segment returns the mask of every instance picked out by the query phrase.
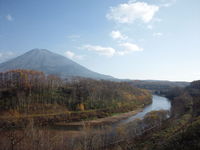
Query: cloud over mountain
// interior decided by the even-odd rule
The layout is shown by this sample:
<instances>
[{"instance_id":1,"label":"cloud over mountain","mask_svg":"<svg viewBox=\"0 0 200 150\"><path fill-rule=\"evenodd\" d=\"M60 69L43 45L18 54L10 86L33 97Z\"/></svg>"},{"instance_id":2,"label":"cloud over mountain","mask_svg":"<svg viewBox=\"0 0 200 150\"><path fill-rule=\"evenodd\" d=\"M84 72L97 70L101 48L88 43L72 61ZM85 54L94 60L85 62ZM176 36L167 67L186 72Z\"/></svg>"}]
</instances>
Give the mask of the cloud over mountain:
<instances>
[{"instance_id":1,"label":"cloud over mountain","mask_svg":"<svg viewBox=\"0 0 200 150\"><path fill-rule=\"evenodd\" d=\"M130 1L127 3L119 4L119 5L115 7L111 7L109 11L110 12L106 14L107 19L112 20L118 23L132 23L136 20L140 20L146 23L150 22L153 18L155 14L159 9L159 6L155 5L151 5L144 2L136 2Z\"/></svg>"}]
</instances>

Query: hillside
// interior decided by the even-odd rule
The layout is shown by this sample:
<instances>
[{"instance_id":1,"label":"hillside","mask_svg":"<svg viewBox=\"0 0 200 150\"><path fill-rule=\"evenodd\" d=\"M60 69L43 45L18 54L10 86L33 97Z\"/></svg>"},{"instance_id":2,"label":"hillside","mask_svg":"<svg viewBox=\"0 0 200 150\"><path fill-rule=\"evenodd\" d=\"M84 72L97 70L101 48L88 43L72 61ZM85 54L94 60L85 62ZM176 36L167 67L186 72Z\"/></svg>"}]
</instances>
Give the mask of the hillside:
<instances>
[{"instance_id":1,"label":"hillside","mask_svg":"<svg viewBox=\"0 0 200 150\"><path fill-rule=\"evenodd\" d=\"M51 74L59 76L63 78L72 77L77 77L75 76L97 79L116 80L113 77L97 73L90 70L67 58L63 56L44 49L34 49L18 57L8 61L1 64L0 65L0 72L2 72L10 70L21 69L36 70L44 72L46 74Z\"/></svg>"},{"instance_id":2,"label":"hillside","mask_svg":"<svg viewBox=\"0 0 200 150\"><path fill-rule=\"evenodd\" d=\"M130 84L136 87L145 89L150 90L155 93L158 94L163 94L163 95L171 89L176 87L183 88L190 85L190 82L176 82L170 81L154 80L134 80L129 82Z\"/></svg>"}]
</instances>

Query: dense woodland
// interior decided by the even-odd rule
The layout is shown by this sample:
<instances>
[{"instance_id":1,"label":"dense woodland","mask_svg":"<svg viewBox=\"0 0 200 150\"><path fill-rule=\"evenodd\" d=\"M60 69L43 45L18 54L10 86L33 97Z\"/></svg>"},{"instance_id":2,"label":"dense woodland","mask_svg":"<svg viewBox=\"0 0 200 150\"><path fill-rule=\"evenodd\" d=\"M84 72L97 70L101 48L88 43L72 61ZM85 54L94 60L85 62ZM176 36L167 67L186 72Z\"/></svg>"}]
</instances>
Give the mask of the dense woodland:
<instances>
[{"instance_id":1,"label":"dense woodland","mask_svg":"<svg viewBox=\"0 0 200 150\"><path fill-rule=\"evenodd\" d=\"M56 76L50 75L46 75L42 72L27 70L14 70L0 74L0 108L1 112L10 112L14 111L23 114L41 114L56 113L60 111L67 112L75 112L84 111L85 113L89 113L88 111L96 110L109 113L122 112L133 110L139 107L144 107L144 105L151 103L151 97L150 93L146 90L139 89L129 85L128 83L120 82L115 82L100 80L95 80L83 78L76 78L68 80L64 80Z\"/></svg>"}]
</instances>

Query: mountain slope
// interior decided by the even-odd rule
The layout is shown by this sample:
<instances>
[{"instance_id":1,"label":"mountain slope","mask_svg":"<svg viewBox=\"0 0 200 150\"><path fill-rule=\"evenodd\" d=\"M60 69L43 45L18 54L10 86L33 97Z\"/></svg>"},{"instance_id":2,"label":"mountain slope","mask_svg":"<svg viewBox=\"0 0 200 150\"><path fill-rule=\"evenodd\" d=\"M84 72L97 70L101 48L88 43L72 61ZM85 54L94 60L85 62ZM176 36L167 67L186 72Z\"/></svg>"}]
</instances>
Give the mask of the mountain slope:
<instances>
[{"instance_id":1,"label":"mountain slope","mask_svg":"<svg viewBox=\"0 0 200 150\"><path fill-rule=\"evenodd\" d=\"M59 55L44 49L34 49L22 55L4 63L0 64L0 72L2 72L14 69L22 69L37 70L42 71L47 74L52 74L57 75L64 78L65 77L70 77L75 76L86 77L95 79L99 79L116 80L113 77L97 73L90 70L67 58L61 55Z\"/></svg>"}]
</instances>

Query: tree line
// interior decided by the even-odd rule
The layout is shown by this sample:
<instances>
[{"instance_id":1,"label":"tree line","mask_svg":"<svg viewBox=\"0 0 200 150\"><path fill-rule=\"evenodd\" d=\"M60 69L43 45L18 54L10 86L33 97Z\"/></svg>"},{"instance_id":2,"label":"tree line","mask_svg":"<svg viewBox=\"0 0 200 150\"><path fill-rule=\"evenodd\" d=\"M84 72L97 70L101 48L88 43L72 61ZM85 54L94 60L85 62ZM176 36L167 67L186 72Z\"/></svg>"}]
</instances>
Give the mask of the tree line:
<instances>
[{"instance_id":1,"label":"tree line","mask_svg":"<svg viewBox=\"0 0 200 150\"><path fill-rule=\"evenodd\" d=\"M0 110L17 109L21 111L28 111L28 107L29 108L33 106L36 107L35 103L45 106L46 104L50 104L64 106L67 110L72 111L79 111L97 109L109 108L116 109L122 107L136 107L140 105L146 104L151 102L151 97L150 93L146 90L139 89L132 86L125 82L116 82L101 80L95 80L84 78L80 78L62 79L56 76L52 75L46 75L42 72L30 70L11 70L11 71L0 73Z\"/></svg>"}]
</instances>

